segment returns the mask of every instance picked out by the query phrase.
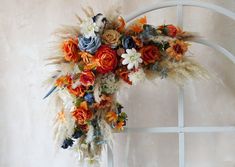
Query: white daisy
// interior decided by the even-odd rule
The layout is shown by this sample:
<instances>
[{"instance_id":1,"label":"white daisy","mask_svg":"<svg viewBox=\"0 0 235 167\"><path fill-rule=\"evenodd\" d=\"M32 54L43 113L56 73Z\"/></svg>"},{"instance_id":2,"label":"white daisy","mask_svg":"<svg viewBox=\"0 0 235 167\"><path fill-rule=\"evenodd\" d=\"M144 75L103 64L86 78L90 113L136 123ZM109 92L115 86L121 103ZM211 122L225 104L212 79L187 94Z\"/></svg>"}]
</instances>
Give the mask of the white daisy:
<instances>
[{"instance_id":1,"label":"white daisy","mask_svg":"<svg viewBox=\"0 0 235 167\"><path fill-rule=\"evenodd\" d=\"M141 63L144 61L141 59L141 55L140 53L135 50L137 49L131 48L133 49L128 49L127 48L126 53L122 54L121 57L125 59L122 62L123 65L127 65L127 67L129 70L133 68L134 66L137 69L139 65L139 63Z\"/></svg>"},{"instance_id":2,"label":"white daisy","mask_svg":"<svg viewBox=\"0 0 235 167\"><path fill-rule=\"evenodd\" d=\"M80 30L83 35L87 38L91 37L95 37L97 35L94 33L99 31L99 28L97 24L93 22L93 19L91 18L89 18L85 20L81 23L80 28L82 30Z\"/></svg>"},{"instance_id":3,"label":"white daisy","mask_svg":"<svg viewBox=\"0 0 235 167\"><path fill-rule=\"evenodd\" d=\"M145 74L143 70L144 69L138 69L138 71L134 72L132 72L128 75L129 79L132 83L134 85L135 85L141 81L143 81L145 78Z\"/></svg>"}]
</instances>

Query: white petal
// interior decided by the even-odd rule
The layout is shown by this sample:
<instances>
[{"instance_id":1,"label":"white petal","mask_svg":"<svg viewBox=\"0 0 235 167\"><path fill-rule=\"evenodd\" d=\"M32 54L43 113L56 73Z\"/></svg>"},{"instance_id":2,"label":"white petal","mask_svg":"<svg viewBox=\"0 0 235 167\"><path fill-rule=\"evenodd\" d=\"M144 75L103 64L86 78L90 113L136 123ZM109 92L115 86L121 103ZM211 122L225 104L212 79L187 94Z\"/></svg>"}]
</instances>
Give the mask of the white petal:
<instances>
[{"instance_id":1,"label":"white petal","mask_svg":"<svg viewBox=\"0 0 235 167\"><path fill-rule=\"evenodd\" d=\"M130 70L133 68L134 64L130 63L129 63L127 67L129 71Z\"/></svg>"},{"instance_id":2,"label":"white petal","mask_svg":"<svg viewBox=\"0 0 235 167\"><path fill-rule=\"evenodd\" d=\"M124 59L122 62L123 65L125 65L129 63L128 59Z\"/></svg>"}]
</instances>

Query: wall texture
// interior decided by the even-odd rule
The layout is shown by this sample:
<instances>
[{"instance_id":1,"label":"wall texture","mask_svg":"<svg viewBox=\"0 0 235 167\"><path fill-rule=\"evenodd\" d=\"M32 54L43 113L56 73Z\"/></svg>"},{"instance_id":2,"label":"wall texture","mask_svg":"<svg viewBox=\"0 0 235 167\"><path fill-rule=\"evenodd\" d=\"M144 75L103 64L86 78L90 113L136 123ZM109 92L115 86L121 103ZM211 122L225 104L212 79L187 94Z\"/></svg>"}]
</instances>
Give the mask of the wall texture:
<instances>
[{"instance_id":1,"label":"wall texture","mask_svg":"<svg viewBox=\"0 0 235 167\"><path fill-rule=\"evenodd\" d=\"M56 150L52 140L52 134L50 112L46 110L48 102L41 100L46 91L42 86L42 82L45 78L47 69L44 65L44 59L50 52L51 33L62 24L75 24L76 20L74 16L75 13L81 14L81 5L93 5L98 13L113 4L123 5L123 14L127 15L138 8L160 2L155 0L136 0L122 1L88 0L8 0L0 0L0 7L0 135L0 167L7 167L75 167L76 165L73 155L68 151ZM186 126L218 126L235 125L235 65L214 50L198 44L193 44L189 54L202 64L218 78L219 82L214 80L190 82L185 89ZM158 80L154 84L146 81L144 85L138 85L129 89L122 89L119 93L119 98L129 115L128 127L177 126L177 87L169 81ZM115 134L116 145L114 149L115 163L117 167L151 167L175 167L178 162L178 136L173 134L158 135L154 134ZM186 167L235 167L235 134L222 134L186 134ZM235 36L235 22L226 17L207 10L187 6L184 10L184 29L188 31L199 32L201 36L218 43L235 54L234 42ZM148 13L149 23L156 24L171 23L176 24L176 8L170 8ZM203 2L214 3L229 9L235 11L235 4L233 0L199 0Z\"/></svg>"}]
</instances>

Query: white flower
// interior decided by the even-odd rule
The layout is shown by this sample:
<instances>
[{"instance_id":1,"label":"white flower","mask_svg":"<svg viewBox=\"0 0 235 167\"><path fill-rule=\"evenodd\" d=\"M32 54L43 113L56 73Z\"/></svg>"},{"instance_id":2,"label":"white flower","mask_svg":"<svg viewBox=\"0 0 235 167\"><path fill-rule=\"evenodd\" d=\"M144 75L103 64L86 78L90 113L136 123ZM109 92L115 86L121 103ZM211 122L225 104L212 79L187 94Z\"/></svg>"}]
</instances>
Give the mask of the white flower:
<instances>
[{"instance_id":1,"label":"white flower","mask_svg":"<svg viewBox=\"0 0 235 167\"><path fill-rule=\"evenodd\" d=\"M127 65L127 67L129 70L133 68L134 66L137 69L139 65L139 63L141 63L144 61L141 58L141 54L137 52L134 48L130 49L127 49L126 51L127 53L121 55L122 59L123 57L124 59L122 62L123 65Z\"/></svg>"},{"instance_id":2,"label":"white flower","mask_svg":"<svg viewBox=\"0 0 235 167\"><path fill-rule=\"evenodd\" d=\"M97 35L94 33L99 31L99 28L96 23L94 23L92 18L89 18L85 20L81 23L80 28L82 29L80 30L83 35L87 38L91 37L95 37Z\"/></svg>"},{"instance_id":3,"label":"white flower","mask_svg":"<svg viewBox=\"0 0 235 167\"><path fill-rule=\"evenodd\" d=\"M145 74L143 70L144 69L138 69L138 71L132 72L127 76L129 76L129 80L131 81L133 85L135 85L141 81L143 81L145 78Z\"/></svg>"}]
</instances>

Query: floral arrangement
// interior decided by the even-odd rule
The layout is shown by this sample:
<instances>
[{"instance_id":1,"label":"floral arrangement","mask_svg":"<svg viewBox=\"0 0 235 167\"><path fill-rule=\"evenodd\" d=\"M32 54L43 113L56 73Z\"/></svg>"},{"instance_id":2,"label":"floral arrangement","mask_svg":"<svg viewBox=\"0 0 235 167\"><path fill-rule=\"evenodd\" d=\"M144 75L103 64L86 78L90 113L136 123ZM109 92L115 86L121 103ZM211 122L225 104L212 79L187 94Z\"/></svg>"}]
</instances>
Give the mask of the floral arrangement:
<instances>
[{"instance_id":1,"label":"floral arrangement","mask_svg":"<svg viewBox=\"0 0 235 167\"><path fill-rule=\"evenodd\" d=\"M158 27L147 24L147 18L143 17L135 20L131 24L127 25L124 19L117 14L108 14L106 18L103 14L95 15L91 8L84 10L87 16L84 20L78 17L79 22L79 26L71 27L65 27L57 32L59 46L55 49L57 56L49 58L50 63L56 65L56 71L49 79L53 84L52 89L46 94L45 98L53 93L57 99L57 106L61 108L56 112L55 127L55 139L62 148L67 149L71 149L78 153L80 160L87 161L91 163L98 162L105 144L112 145L112 131L122 131L126 125L128 118L121 104L117 102L116 93L122 84L135 85L145 79L170 78L180 85L186 80L193 78L207 78L207 73L203 68L186 55L190 45L186 40L193 37L193 35L184 31L178 27L170 24L158 26Z\"/></svg>"}]
</instances>

